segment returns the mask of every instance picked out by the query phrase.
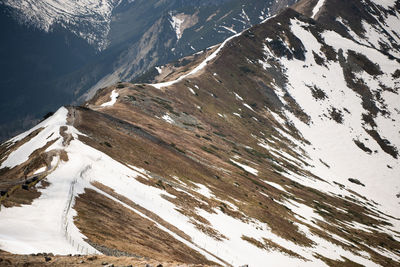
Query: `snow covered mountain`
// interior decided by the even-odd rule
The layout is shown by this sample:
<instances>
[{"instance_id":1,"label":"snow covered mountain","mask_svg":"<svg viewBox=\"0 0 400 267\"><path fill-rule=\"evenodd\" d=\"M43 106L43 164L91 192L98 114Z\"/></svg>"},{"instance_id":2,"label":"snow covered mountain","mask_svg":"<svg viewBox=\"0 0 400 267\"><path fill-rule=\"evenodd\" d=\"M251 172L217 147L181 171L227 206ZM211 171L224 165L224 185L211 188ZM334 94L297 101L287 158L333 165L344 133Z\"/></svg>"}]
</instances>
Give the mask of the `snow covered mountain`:
<instances>
[{"instance_id":1,"label":"snow covered mountain","mask_svg":"<svg viewBox=\"0 0 400 267\"><path fill-rule=\"evenodd\" d=\"M80 102L100 88L107 86L119 81L130 81L146 72L155 66L167 63L202 50L218 43L237 32L256 24L283 7L294 2L294 0L285 0L269 2L261 0L252 1L236 0L183 1L179 0L164 1L154 0L85 0L81 1L63 0L22 0L0 0L0 32L3 40L0 45L0 85L2 96L0 103L0 140L4 140L28 128L45 114L54 110L61 105Z\"/></svg>"},{"instance_id":2,"label":"snow covered mountain","mask_svg":"<svg viewBox=\"0 0 400 267\"><path fill-rule=\"evenodd\" d=\"M0 221L0 249L23 254L46 252L64 254L75 253L141 257L192 264L232 266L263 266L267 263L273 266L398 266L400 262L400 110L400 59L397 54L399 42L396 38L400 22L400 1L356 0L350 2L302 0L297 4L251 28L226 39L223 43L174 63L164 65L145 77L153 83L119 83L100 90L81 107L61 107L55 114L28 131L0 145L1 202ZM183 19L179 16L169 21L176 29Z\"/></svg>"},{"instance_id":3,"label":"snow covered mountain","mask_svg":"<svg viewBox=\"0 0 400 267\"><path fill-rule=\"evenodd\" d=\"M113 9L118 6L121 0L62 0L47 0L43 1L29 0L1 0L3 4L12 8L17 14L20 20L29 25L31 25L47 32L51 31L54 26L58 24L86 40L90 44L94 45L97 49L102 50L106 48L108 44L107 40L107 36L109 32L112 14Z\"/></svg>"},{"instance_id":4,"label":"snow covered mountain","mask_svg":"<svg viewBox=\"0 0 400 267\"><path fill-rule=\"evenodd\" d=\"M136 8L146 6L150 6L157 11L160 5L172 9L166 12L170 15L170 20L172 28L176 31L177 39L181 39L184 29L192 27L195 23L186 23L189 18L185 13L178 13L176 9L191 7L190 13L195 12L199 13L199 9L210 6L216 11L215 16L219 11L214 9L229 2L230 7L243 3L239 1L194 1L188 4L183 1L171 1L168 3L164 3L157 1L152 1L144 5L144 1L120 0L44 0L40 1L30 0L1 0L0 3L12 9L22 23L38 28L47 32L51 31L55 25L60 25L82 38L99 50L103 50L109 46L113 38L110 32L112 21L118 20L122 13L128 13L132 7ZM280 2L264 4L256 11L259 13L257 17L249 16L244 9L252 8L254 4L248 3L242 5L239 14L235 9L231 10L234 16L229 15L244 27L250 27L259 16L262 19L282 7L294 1L278 1ZM231 31L235 32L237 25L225 26L216 22L215 26L220 31ZM112 30L121 31L118 28ZM144 18L133 18L139 20Z\"/></svg>"}]
</instances>

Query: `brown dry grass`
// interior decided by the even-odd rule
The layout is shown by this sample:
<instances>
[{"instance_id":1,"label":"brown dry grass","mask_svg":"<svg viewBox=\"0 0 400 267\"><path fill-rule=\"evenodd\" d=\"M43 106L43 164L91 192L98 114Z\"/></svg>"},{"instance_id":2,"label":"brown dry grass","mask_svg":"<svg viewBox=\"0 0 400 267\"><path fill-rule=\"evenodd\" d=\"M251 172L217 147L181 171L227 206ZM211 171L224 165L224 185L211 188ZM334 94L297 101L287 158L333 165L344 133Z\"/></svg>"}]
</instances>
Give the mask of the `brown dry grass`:
<instances>
[{"instance_id":1,"label":"brown dry grass","mask_svg":"<svg viewBox=\"0 0 400 267\"><path fill-rule=\"evenodd\" d=\"M188 56L183 58L176 62L168 64L162 69L162 73L156 76L154 80L155 83L173 80L178 78L194 68L204 60L219 47L214 47L209 49L202 53ZM183 63L188 62L188 65Z\"/></svg>"},{"instance_id":2,"label":"brown dry grass","mask_svg":"<svg viewBox=\"0 0 400 267\"><path fill-rule=\"evenodd\" d=\"M149 258L161 261L176 261L188 263L205 264L212 264L196 251L191 249L182 243L175 239L169 234L161 230L154 223L132 211L127 209L93 190L86 189L84 194L80 195L76 200L75 208L78 213L78 217L75 222L79 229L87 236L91 243L100 244L105 247L133 254L142 257Z\"/></svg>"},{"instance_id":3,"label":"brown dry grass","mask_svg":"<svg viewBox=\"0 0 400 267\"><path fill-rule=\"evenodd\" d=\"M56 140L49 141L41 148L35 150L29 157L27 161L11 169L7 168L4 168L0 170L1 179L0 190L6 194L0 197L0 203L7 207L19 206L25 204L31 204L34 199L38 198L41 194L37 189L38 180L26 184L25 179L33 174L39 168L50 166L51 159L54 155L54 151L44 153L46 149L53 144ZM46 182L40 184L40 188L46 188L49 184ZM44 179L42 175L41 179Z\"/></svg>"},{"instance_id":4,"label":"brown dry grass","mask_svg":"<svg viewBox=\"0 0 400 267\"><path fill-rule=\"evenodd\" d=\"M37 135L43 130L43 128L39 128L31 133L21 140L15 143L10 143L6 142L2 144L0 144L0 156L1 154L0 163L1 163L6 159L9 154L16 150L23 145L28 142Z\"/></svg>"},{"instance_id":5,"label":"brown dry grass","mask_svg":"<svg viewBox=\"0 0 400 267\"><path fill-rule=\"evenodd\" d=\"M39 189L43 189L47 188L50 184L45 180L43 180L36 185L38 186L33 187L33 186L26 188L19 187L8 197L4 199L1 203L5 208L24 205L29 205L32 203L34 199L39 198L41 194L38 190Z\"/></svg>"}]
</instances>

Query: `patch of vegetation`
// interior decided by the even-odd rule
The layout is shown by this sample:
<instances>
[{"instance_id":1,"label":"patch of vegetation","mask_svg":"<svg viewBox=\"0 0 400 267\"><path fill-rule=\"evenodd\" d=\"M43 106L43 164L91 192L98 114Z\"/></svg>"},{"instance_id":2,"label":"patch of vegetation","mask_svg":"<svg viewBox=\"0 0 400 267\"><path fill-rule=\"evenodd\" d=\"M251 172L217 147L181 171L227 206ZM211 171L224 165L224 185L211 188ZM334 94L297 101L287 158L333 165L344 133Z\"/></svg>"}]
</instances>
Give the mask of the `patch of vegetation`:
<instances>
[{"instance_id":1,"label":"patch of vegetation","mask_svg":"<svg viewBox=\"0 0 400 267\"><path fill-rule=\"evenodd\" d=\"M174 67L182 67L187 65L191 63L193 61L186 59L188 58L183 58L183 59L176 61L172 63Z\"/></svg>"},{"instance_id":2,"label":"patch of vegetation","mask_svg":"<svg viewBox=\"0 0 400 267\"><path fill-rule=\"evenodd\" d=\"M264 246L269 249L276 250L277 250L287 255L301 259L305 260L305 258L298 254L290 250L285 248L269 239L263 238L264 242Z\"/></svg>"},{"instance_id":3,"label":"patch of vegetation","mask_svg":"<svg viewBox=\"0 0 400 267\"><path fill-rule=\"evenodd\" d=\"M136 102L137 100L138 99L134 96L132 95L128 95L124 97L124 99L130 102Z\"/></svg>"},{"instance_id":4,"label":"patch of vegetation","mask_svg":"<svg viewBox=\"0 0 400 267\"><path fill-rule=\"evenodd\" d=\"M276 171L280 172L284 172L284 169L280 166L275 164L271 164L271 165Z\"/></svg>"},{"instance_id":5,"label":"patch of vegetation","mask_svg":"<svg viewBox=\"0 0 400 267\"><path fill-rule=\"evenodd\" d=\"M354 178L348 178L349 181L355 184L360 185L364 187L366 186L359 180Z\"/></svg>"},{"instance_id":6,"label":"patch of vegetation","mask_svg":"<svg viewBox=\"0 0 400 267\"><path fill-rule=\"evenodd\" d=\"M349 55L349 60L351 59L352 61L358 65L369 74L372 75L379 75L383 74L378 64L376 64L371 61L364 55L351 50L348 51Z\"/></svg>"},{"instance_id":7,"label":"patch of vegetation","mask_svg":"<svg viewBox=\"0 0 400 267\"><path fill-rule=\"evenodd\" d=\"M336 51L335 50L333 47L326 44L324 44L321 49L321 50L325 55L328 61L334 61L336 62L338 60Z\"/></svg>"},{"instance_id":8,"label":"patch of vegetation","mask_svg":"<svg viewBox=\"0 0 400 267\"><path fill-rule=\"evenodd\" d=\"M304 189L304 186L294 181L291 181L290 184L292 186L299 189Z\"/></svg>"},{"instance_id":9,"label":"patch of vegetation","mask_svg":"<svg viewBox=\"0 0 400 267\"><path fill-rule=\"evenodd\" d=\"M358 140L353 140L356 145L361 149L369 154L373 153L372 152L372 150L367 147L366 147L364 143Z\"/></svg>"},{"instance_id":10,"label":"patch of vegetation","mask_svg":"<svg viewBox=\"0 0 400 267\"><path fill-rule=\"evenodd\" d=\"M212 154L216 155L214 154L216 154L215 151L214 151L211 149L205 146L202 146L201 149L206 152Z\"/></svg>"},{"instance_id":11,"label":"patch of vegetation","mask_svg":"<svg viewBox=\"0 0 400 267\"><path fill-rule=\"evenodd\" d=\"M219 148L212 144L210 144L210 148L211 147L216 150L221 150Z\"/></svg>"},{"instance_id":12,"label":"patch of vegetation","mask_svg":"<svg viewBox=\"0 0 400 267\"><path fill-rule=\"evenodd\" d=\"M246 66L239 66L239 69L243 72L247 74L251 73L254 74L255 72L248 67Z\"/></svg>"},{"instance_id":13,"label":"patch of vegetation","mask_svg":"<svg viewBox=\"0 0 400 267\"><path fill-rule=\"evenodd\" d=\"M241 238L246 241L255 246L262 249L266 249L265 245L261 242L253 238L243 235L242 236Z\"/></svg>"},{"instance_id":14,"label":"patch of vegetation","mask_svg":"<svg viewBox=\"0 0 400 267\"><path fill-rule=\"evenodd\" d=\"M227 136L221 133L213 131L215 132L212 132L216 135L223 137L225 137Z\"/></svg>"},{"instance_id":15,"label":"patch of vegetation","mask_svg":"<svg viewBox=\"0 0 400 267\"><path fill-rule=\"evenodd\" d=\"M369 114L362 114L362 120L367 124L373 127L376 127L377 126L372 115L373 114L367 113Z\"/></svg>"},{"instance_id":16,"label":"patch of vegetation","mask_svg":"<svg viewBox=\"0 0 400 267\"><path fill-rule=\"evenodd\" d=\"M400 69L397 69L392 75L393 78L395 79L400 78Z\"/></svg>"},{"instance_id":17,"label":"patch of vegetation","mask_svg":"<svg viewBox=\"0 0 400 267\"><path fill-rule=\"evenodd\" d=\"M330 166L325 162L321 159L319 159L320 162L328 168L330 168Z\"/></svg>"},{"instance_id":18,"label":"patch of vegetation","mask_svg":"<svg viewBox=\"0 0 400 267\"><path fill-rule=\"evenodd\" d=\"M326 65L324 64L325 62L323 58L313 51L313 53L314 59L317 64L321 66L322 66Z\"/></svg>"},{"instance_id":19,"label":"patch of vegetation","mask_svg":"<svg viewBox=\"0 0 400 267\"><path fill-rule=\"evenodd\" d=\"M396 159L398 158L398 152L396 148L397 147L392 146L388 140L386 139L382 139L378 132L374 130L366 130L369 135L375 140L384 151Z\"/></svg>"},{"instance_id":20,"label":"patch of vegetation","mask_svg":"<svg viewBox=\"0 0 400 267\"><path fill-rule=\"evenodd\" d=\"M191 127L196 127L196 124L189 123L185 122L182 122L183 125Z\"/></svg>"},{"instance_id":21,"label":"patch of vegetation","mask_svg":"<svg viewBox=\"0 0 400 267\"><path fill-rule=\"evenodd\" d=\"M240 152L234 149L233 149L230 151L238 155L242 155Z\"/></svg>"},{"instance_id":22,"label":"patch of vegetation","mask_svg":"<svg viewBox=\"0 0 400 267\"><path fill-rule=\"evenodd\" d=\"M249 154L259 158L268 159L272 159L270 160L274 159L269 155L265 154L254 149L251 149L246 147L245 149L248 154L249 152Z\"/></svg>"},{"instance_id":23,"label":"patch of vegetation","mask_svg":"<svg viewBox=\"0 0 400 267\"><path fill-rule=\"evenodd\" d=\"M246 173L244 174L248 174L248 172L242 167L229 160L228 163L240 169Z\"/></svg>"},{"instance_id":24,"label":"patch of vegetation","mask_svg":"<svg viewBox=\"0 0 400 267\"><path fill-rule=\"evenodd\" d=\"M152 101L157 103L163 107L163 108L167 109L170 113L175 115L179 117L180 117L180 114L174 111L174 109L169 103L170 101L164 99L158 98L151 98Z\"/></svg>"},{"instance_id":25,"label":"patch of vegetation","mask_svg":"<svg viewBox=\"0 0 400 267\"><path fill-rule=\"evenodd\" d=\"M142 75L136 78L131 81L133 83L151 83L153 82L155 77L159 74L156 68L151 68L150 70L146 72Z\"/></svg>"},{"instance_id":26,"label":"patch of vegetation","mask_svg":"<svg viewBox=\"0 0 400 267\"><path fill-rule=\"evenodd\" d=\"M166 188L164 185L163 181L162 180L158 180L156 184L157 186L165 190Z\"/></svg>"},{"instance_id":27,"label":"patch of vegetation","mask_svg":"<svg viewBox=\"0 0 400 267\"><path fill-rule=\"evenodd\" d=\"M207 136L203 136L201 137L209 141L211 141L213 140L209 137Z\"/></svg>"},{"instance_id":28,"label":"patch of vegetation","mask_svg":"<svg viewBox=\"0 0 400 267\"><path fill-rule=\"evenodd\" d=\"M333 107L329 112L332 119L336 121L337 123L342 124L343 122L343 116L342 111L337 109Z\"/></svg>"},{"instance_id":29,"label":"patch of vegetation","mask_svg":"<svg viewBox=\"0 0 400 267\"><path fill-rule=\"evenodd\" d=\"M346 188L345 187L344 185L338 182L334 181L332 182L337 185L342 189Z\"/></svg>"},{"instance_id":30,"label":"patch of vegetation","mask_svg":"<svg viewBox=\"0 0 400 267\"><path fill-rule=\"evenodd\" d=\"M363 265L357 263L350 260L345 257L341 256L344 260L345 261L337 260L333 260L323 256L319 254L316 254L317 258L319 258L329 266L334 267L362 267Z\"/></svg>"},{"instance_id":31,"label":"patch of vegetation","mask_svg":"<svg viewBox=\"0 0 400 267\"><path fill-rule=\"evenodd\" d=\"M178 147L177 147L175 143L171 143L170 145L175 149L180 152L184 154L186 154L186 152Z\"/></svg>"},{"instance_id":32,"label":"patch of vegetation","mask_svg":"<svg viewBox=\"0 0 400 267\"><path fill-rule=\"evenodd\" d=\"M110 148L112 148L112 145L108 142L106 141L101 144L103 144Z\"/></svg>"},{"instance_id":33,"label":"patch of vegetation","mask_svg":"<svg viewBox=\"0 0 400 267\"><path fill-rule=\"evenodd\" d=\"M327 98L327 96L323 90L314 85L313 87L309 86L310 89L313 97L317 100L323 100Z\"/></svg>"},{"instance_id":34,"label":"patch of vegetation","mask_svg":"<svg viewBox=\"0 0 400 267\"><path fill-rule=\"evenodd\" d=\"M293 59L293 55L290 50L288 50L286 46L281 40L276 39L270 42L269 43L269 47L274 53L276 55L279 57L286 57L290 60Z\"/></svg>"}]
</instances>

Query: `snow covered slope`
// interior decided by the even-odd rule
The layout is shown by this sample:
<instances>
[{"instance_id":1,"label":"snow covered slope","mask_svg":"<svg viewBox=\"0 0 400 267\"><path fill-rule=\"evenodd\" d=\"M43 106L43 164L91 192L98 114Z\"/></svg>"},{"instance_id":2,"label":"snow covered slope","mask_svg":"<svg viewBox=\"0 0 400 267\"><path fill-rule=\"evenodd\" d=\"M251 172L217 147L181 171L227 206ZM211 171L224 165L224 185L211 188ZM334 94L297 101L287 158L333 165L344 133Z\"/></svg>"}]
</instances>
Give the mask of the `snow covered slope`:
<instances>
[{"instance_id":1,"label":"snow covered slope","mask_svg":"<svg viewBox=\"0 0 400 267\"><path fill-rule=\"evenodd\" d=\"M106 39L110 29L111 17L113 10L122 0L81 0L77 1L73 0L43 0L39 1L33 0L2 0L1 2L17 11L21 20L45 31L51 31L53 26L58 24L70 30L87 41L95 46L100 50L104 49L108 44Z\"/></svg>"},{"instance_id":2,"label":"snow covered slope","mask_svg":"<svg viewBox=\"0 0 400 267\"><path fill-rule=\"evenodd\" d=\"M364 45L371 46L388 54L399 57L400 53L399 40L400 33L399 16L399 2L394 0L385 1L380 0L351 1L344 3L341 1L324 1L320 0L315 6L316 1L302 1L295 5L296 10L306 15L312 13L312 17L329 29L333 29L353 40Z\"/></svg>"},{"instance_id":3,"label":"snow covered slope","mask_svg":"<svg viewBox=\"0 0 400 267\"><path fill-rule=\"evenodd\" d=\"M219 264L225 266L265 266L266 261L273 266L338 266L359 264L366 266L396 266L400 264L400 183L398 179L400 171L399 107L400 67L399 58L387 51L395 51L396 41L392 39L385 50L368 43L358 42L349 32L337 27L339 15L333 11L329 14L335 25L324 22L324 7L338 2L327 0L322 3L307 0L301 5L319 9L308 17L289 9L232 38L169 75L159 84L142 84L120 83L98 91L95 96L82 107L61 108L57 113L31 130L1 145L0 150L1 177L0 248L15 253L49 252L62 253L103 253L107 255L131 255L198 264ZM26 176L30 177L44 166L52 170L35 185L29 181L22 186L19 182ZM372 2L354 1L366 17L359 17L359 21L367 18ZM28 232L29 226L42 221L47 227L34 227L34 231ZM338 10L344 14L351 14L345 2ZM386 32L378 32L378 38L382 39Z\"/></svg>"}]
</instances>

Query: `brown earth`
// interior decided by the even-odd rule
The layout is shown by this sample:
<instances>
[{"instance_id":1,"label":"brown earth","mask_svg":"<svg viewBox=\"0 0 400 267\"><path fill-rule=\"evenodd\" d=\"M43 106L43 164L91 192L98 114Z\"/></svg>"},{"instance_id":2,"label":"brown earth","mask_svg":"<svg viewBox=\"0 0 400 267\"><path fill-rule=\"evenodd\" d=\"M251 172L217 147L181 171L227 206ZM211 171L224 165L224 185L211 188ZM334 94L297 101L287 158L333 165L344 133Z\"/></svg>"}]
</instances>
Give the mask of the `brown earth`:
<instances>
[{"instance_id":1,"label":"brown earth","mask_svg":"<svg viewBox=\"0 0 400 267\"><path fill-rule=\"evenodd\" d=\"M150 259L140 259L133 257L117 257L101 255L85 255L63 256L46 254L26 255L15 255L4 252L0 252L0 266L24 267L29 266L35 267L48 266L62 267L69 266L104 266L113 264L115 266L131 266L144 267L148 265L152 267L204 267L211 266L213 265L195 264L190 264L173 261L158 261Z\"/></svg>"}]
</instances>

